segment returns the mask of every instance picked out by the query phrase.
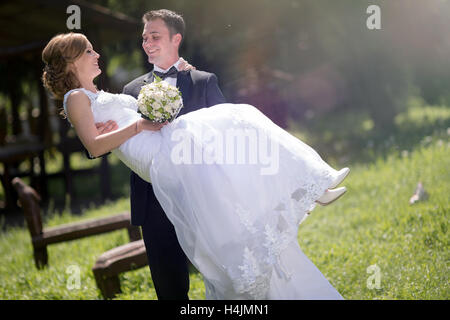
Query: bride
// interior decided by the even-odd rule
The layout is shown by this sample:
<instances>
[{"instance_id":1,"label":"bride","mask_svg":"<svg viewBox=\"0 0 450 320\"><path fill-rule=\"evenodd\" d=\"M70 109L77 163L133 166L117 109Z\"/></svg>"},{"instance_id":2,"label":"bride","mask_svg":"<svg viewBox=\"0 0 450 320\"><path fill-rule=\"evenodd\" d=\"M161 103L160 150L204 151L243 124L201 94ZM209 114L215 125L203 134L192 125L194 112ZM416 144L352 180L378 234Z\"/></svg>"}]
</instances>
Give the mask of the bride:
<instances>
[{"instance_id":1,"label":"bride","mask_svg":"<svg viewBox=\"0 0 450 320\"><path fill-rule=\"evenodd\" d=\"M137 100L132 96L98 91L92 80L101 73L98 63L99 56L83 34L70 33L54 37L43 50L42 57L45 64L43 83L57 98L62 99L66 115L83 144L92 156L99 156L111 151L143 179L152 183L157 198L174 227L181 246L189 259L203 275L207 299L344 299L300 249L297 239L299 224L318 203L324 205L336 200L346 191L344 187L334 189L348 174L348 167L336 172L313 149L277 126L253 106L244 104L221 104L182 115L170 123L158 124L142 119L137 110ZM256 137L248 148L241 149L250 158L253 154L249 148L257 146L260 161L230 161L229 152L234 153L235 149L228 134L231 130L238 133L237 138ZM118 126L117 130L99 136L95 123L114 119ZM216 142L225 139L226 149L211 148L211 138ZM261 155L270 156L271 171L261 159ZM224 144L212 143L217 147ZM223 151L223 157L217 156Z\"/></svg>"}]
</instances>

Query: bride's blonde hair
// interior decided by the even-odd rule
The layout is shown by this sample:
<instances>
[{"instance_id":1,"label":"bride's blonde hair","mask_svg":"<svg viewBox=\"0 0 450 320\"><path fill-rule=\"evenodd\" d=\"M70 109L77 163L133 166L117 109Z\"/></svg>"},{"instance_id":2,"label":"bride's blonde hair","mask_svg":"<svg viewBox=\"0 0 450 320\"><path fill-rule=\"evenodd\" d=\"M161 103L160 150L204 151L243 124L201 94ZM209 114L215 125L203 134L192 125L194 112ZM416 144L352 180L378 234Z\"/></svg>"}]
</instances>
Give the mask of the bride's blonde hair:
<instances>
[{"instance_id":1,"label":"bride's blonde hair","mask_svg":"<svg viewBox=\"0 0 450 320\"><path fill-rule=\"evenodd\" d=\"M44 86L53 94L56 99L62 100L65 93L81 86L76 76L70 68L70 64L77 60L84 52L88 45L88 40L84 34L70 32L72 33L59 34L51 39L42 52L42 59L45 64L42 79Z\"/></svg>"}]
</instances>

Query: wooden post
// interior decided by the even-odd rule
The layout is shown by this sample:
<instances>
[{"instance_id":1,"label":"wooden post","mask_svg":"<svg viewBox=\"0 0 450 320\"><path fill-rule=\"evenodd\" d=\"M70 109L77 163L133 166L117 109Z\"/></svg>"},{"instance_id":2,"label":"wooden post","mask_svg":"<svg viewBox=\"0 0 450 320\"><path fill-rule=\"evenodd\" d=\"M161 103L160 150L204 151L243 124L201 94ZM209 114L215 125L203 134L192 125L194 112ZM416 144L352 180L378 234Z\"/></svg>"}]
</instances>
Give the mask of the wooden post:
<instances>
[{"instance_id":1,"label":"wooden post","mask_svg":"<svg viewBox=\"0 0 450 320\"><path fill-rule=\"evenodd\" d=\"M11 66L9 63L7 68L8 72L8 89L9 97L11 102L12 122L12 135L19 135L22 131L21 124L19 115L20 99L21 92L20 83L17 78L18 75L14 72L14 62Z\"/></svg>"},{"instance_id":2,"label":"wooden post","mask_svg":"<svg viewBox=\"0 0 450 320\"><path fill-rule=\"evenodd\" d=\"M114 298L116 294L121 293L120 282L118 275L108 276L107 276L103 274L103 270L99 269L93 269L94 277L96 281L97 286L101 292L102 296L107 299L110 299Z\"/></svg>"},{"instance_id":3,"label":"wooden post","mask_svg":"<svg viewBox=\"0 0 450 320\"><path fill-rule=\"evenodd\" d=\"M33 245L33 251L36 269L40 270L47 266L48 264L48 257L47 248L46 246L39 248Z\"/></svg>"},{"instance_id":4,"label":"wooden post","mask_svg":"<svg viewBox=\"0 0 450 320\"><path fill-rule=\"evenodd\" d=\"M4 188L5 196L5 209L10 209L17 208L16 203L17 199L16 195L12 192L12 186L11 181L12 177L10 175L10 165L5 162L3 165L4 168L4 172L2 178L2 183Z\"/></svg>"},{"instance_id":5,"label":"wooden post","mask_svg":"<svg viewBox=\"0 0 450 320\"><path fill-rule=\"evenodd\" d=\"M2 105L1 107L0 105L0 146L1 146L5 145L6 141L5 141L7 134L7 118L6 107Z\"/></svg>"},{"instance_id":6,"label":"wooden post","mask_svg":"<svg viewBox=\"0 0 450 320\"><path fill-rule=\"evenodd\" d=\"M38 156L40 169L39 181L37 190L41 196L44 202L48 200L47 179L45 164L45 160L44 156L45 148L52 145L52 135L51 128L49 122L48 99L44 88L41 81L41 76L43 68L43 63L38 55L35 62L36 69L35 70L35 79L37 84L39 99L39 106L40 112L38 126L40 135L40 139L44 145L44 150L40 152Z\"/></svg>"},{"instance_id":7,"label":"wooden post","mask_svg":"<svg viewBox=\"0 0 450 320\"><path fill-rule=\"evenodd\" d=\"M69 195L72 203L75 196L73 190L73 185L70 166L70 151L67 146L68 136L67 138L67 133L69 126L65 119L59 118L59 134L60 138L59 145L59 150L62 154L63 158L63 168L62 170L64 179L65 187L65 196ZM58 100L55 100L56 105L58 110L62 108L62 101Z\"/></svg>"},{"instance_id":8,"label":"wooden post","mask_svg":"<svg viewBox=\"0 0 450 320\"><path fill-rule=\"evenodd\" d=\"M98 76L98 85L99 89L108 90L110 86L110 82L106 72L106 64L107 58L106 58L102 49L102 42L98 30L93 29L89 31L88 36L95 44L98 52L102 57L99 61L100 68L104 71ZM111 198L111 182L109 166L107 156L103 156L101 160L100 169L100 185L101 191L102 201Z\"/></svg>"},{"instance_id":9,"label":"wooden post","mask_svg":"<svg viewBox=\"0 0 450 320\"><path fill-rule=\"evenodd\" d=\"M140 230L141 229L137 226L135 226L130 224L130 225L128 228L128 233L130 241L130 242L135 241L143 239L142 238Z\"/></svg>"}]
</instances>

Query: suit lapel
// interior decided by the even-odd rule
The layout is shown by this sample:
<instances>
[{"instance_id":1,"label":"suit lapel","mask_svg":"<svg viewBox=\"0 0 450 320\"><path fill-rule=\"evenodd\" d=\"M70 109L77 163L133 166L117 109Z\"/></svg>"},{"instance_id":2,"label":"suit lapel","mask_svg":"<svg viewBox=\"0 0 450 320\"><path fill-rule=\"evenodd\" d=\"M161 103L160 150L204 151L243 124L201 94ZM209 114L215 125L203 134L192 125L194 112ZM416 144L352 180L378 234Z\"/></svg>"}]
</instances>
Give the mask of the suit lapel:
<instances>
[{"instance_id":1,"label":"suit lapel","mask_svg":"<svg viewBox=\"0 0 450 320\"><path fill-rule=\"evenodd\" d=\"M137 98L139 94L142 87L143 86L145 85L153 82L153 73L151 72L149 72L146 76L135 85L132 90L132 94L134 94L134 97Z\"/></svg>"},{"instance_id":2,"label":"suit lapel","mask_svg":"<svg viewBox=\"0 0 450 320\"><path fill-rule=\"evenodd\" d=\"M182 71L178 73L177 78L177 86L180 91L182 95L183 105L187 107L192 93L192 80L190 76L190 72L188 71Z\"/></svg>"},{"instance_id":3,"label":"suit lapel","mask_svg":"<svg viewBox=\"0 0 450 320\"><path fill-rule=\"evenodd\" d=\"M145 78L143 80L143 84L141 85L145 85L153 82L154 80L153 72L149 72Z\"/></svg>"}]
</instances>

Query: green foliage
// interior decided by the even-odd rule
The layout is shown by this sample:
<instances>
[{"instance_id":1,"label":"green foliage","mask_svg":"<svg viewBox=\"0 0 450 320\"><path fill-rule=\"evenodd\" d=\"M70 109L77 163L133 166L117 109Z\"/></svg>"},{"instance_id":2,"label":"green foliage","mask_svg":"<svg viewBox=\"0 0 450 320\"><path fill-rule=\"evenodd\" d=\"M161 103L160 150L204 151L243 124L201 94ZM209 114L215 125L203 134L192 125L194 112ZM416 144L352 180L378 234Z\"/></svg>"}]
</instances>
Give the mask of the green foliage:
<instances>
[{"instance_id":1,"label":"green foliage","mask_svg":"<svg viewBox=\"0 0 450 320\"><path fill-rule=\"evenodd\" d=\"M138 47L131 51L124 48L120 48L111 52L112 56L107 62L107 73L109 77L113 77L118 71L122 70L126 70L131 73L127 75L128 79L125 79L128 81L145 73L145 69L143 67L143 63L142 59L141 48Z\"/></svg>"},{"instance_id":2,"label":"green foliage","mask_svg":"<svg viewBox=\"0 0 450 320\"><path fill-rule=\"evenodd\" d=\"M324 158L333 163L345 164L359 162L373 162L380 156L384 158L392 154L402 154L411 152L415 147L428 144L434 140L448 141L448 128L450 128L450 108L445 105L438 106L428 105L422 99L415 97L410 97L404 111L400 113L393 119L394 127L387 130L376 128L370 114L364 111L356 112L350 110L337 112L317 117L312 117L306 121L298 122L291 121L289 128L292 133L315 148Z\"/></svg>"}]
</instances>

